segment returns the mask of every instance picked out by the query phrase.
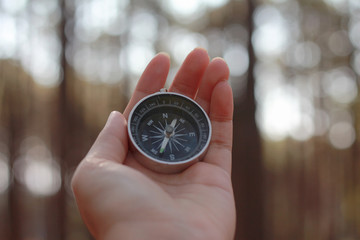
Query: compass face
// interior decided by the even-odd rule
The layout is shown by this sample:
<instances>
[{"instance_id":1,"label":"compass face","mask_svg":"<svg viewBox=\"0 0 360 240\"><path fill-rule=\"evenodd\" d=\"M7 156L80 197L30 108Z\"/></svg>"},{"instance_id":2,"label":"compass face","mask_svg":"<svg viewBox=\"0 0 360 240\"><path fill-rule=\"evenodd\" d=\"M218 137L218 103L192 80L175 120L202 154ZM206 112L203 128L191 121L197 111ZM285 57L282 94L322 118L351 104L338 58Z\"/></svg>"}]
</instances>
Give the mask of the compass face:
<instances>
[{"instance_id":1,"label":"compass face","mask_svg":"<svg viewBox=\"0 0 360 240\"><path fill-rule=\"evenodd\" d=\"M128 127L130 138L133 143L139 152L147 158L157 162L174 163L189 161L199 157L205 150L209 144L211 132L210 122L204 110L195 102L189 98L179 94L166 92L168 93L157 93L149 96L140 101L134 108L130 114L129 119Z\"/></svg>"}]
</instances>

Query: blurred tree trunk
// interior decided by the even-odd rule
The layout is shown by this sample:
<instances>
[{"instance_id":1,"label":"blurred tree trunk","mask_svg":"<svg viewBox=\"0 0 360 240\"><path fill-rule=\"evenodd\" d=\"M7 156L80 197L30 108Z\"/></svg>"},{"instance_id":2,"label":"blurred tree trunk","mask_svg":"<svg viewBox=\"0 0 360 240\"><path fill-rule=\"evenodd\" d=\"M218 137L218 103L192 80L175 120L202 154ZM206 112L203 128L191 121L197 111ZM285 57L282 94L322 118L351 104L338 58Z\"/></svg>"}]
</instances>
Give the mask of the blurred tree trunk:
<instances>
[{"instance_id":1,"label":"blurred tree trunk","mask_svg":"<svg viewBox=\"0 0 360 240\"><path fill-rule=\"evenodd\" d=\"M264 218L263 195L263 172L260 137L255 121L255 116L256 106L254 94L254 83L255 81L253 73L255 61L254 51L251 41L253 30L253 14L255 7L252 0L248 0L248 25L249 39L248 43L249 59L249 67L248 71L246 91L243 98L235 102L234 117L234 136L233 163L233 172L232 176L236 201L237 215L237 230L235 239L248 240L260 240L264 239Z\"/></svg>"},{"instance_id":2,"label":"blurred tree trunk","mask_svg":"<svg viewBox=\"0 0 360 240\"><path fill-rule=\"evenodd\" d=\"M61 176L62 182L60 190L58 194L57 193L59 207L58 205L58 227L60 234L59 239L67 239L65 234L66 230L65 226L66 218L66 188L65 190L66 182L65 183L66 175L66 170L68 166L68 151L67 144L69 140L68 137L68 127L70 123L68 115L68 105L66 89L67 87L67 65L65 53L66 49L66 45L67 41L65 33L65 29L67 21L66 2L65 0L60 0L61 14L61 20L59 28L60 36L62 47L61 58L62 80L59 89L58 112L58 116L57 116L60 121L56 121L58 125L53 128L55 131L55 136L57 136L56 146L59 152L57 153L60 158Z\"/></svg>"},{"instance_id":3,"label":"blurred tree trunk","mask_svg":"<svg viewBox=\"0 0 360 240\"><path fill-rule=\"evenodd\" d=\"M19 79L10 79L14 82L7 89L7 99L4 100L9 103L8 112L8 117L7 121L9 132L9 158L10 168L13 169L15 161L18 156L20 147L20 142L23 135L24 123L23 119L19 113L17 109L21 108L21 102L22 98L18 98L16 94L14 94L16 88L17 81ZM19 185L15 178L13 172L11 178L15 180L9 185L8 201L9 205L10 239L15 240L21 240L21 230L22 224L26 218L26 216L21 216L20 206L19 202L22 199L18 197Z\"/></svg>"}]
</instances>

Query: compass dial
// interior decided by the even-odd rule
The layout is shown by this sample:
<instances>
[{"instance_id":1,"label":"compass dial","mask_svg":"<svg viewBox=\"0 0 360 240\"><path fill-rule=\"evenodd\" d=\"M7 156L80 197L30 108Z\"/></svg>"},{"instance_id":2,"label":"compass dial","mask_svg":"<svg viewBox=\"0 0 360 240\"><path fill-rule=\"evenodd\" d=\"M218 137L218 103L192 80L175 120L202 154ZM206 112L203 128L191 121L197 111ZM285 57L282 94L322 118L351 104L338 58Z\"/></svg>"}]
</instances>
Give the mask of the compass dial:
<instances>
[{"instance_id":1,"label":"compass dial","mask_svg":"<svg viewBox=\"0 0 360 240\"><path fill-rule=\"evenodd\" d=\"M167 92L165 93L160 92L142 99L134 108L130 114L128 126L130 140L140 154L146 158L145 164L149 167L160 165L190 165L185 163L196 161L203 155L209 143L211 135L211 126L208 117L202 108L196 102L189 98L180 94ZM150 160L154 164L147 164ZM162 166L161 170L167 166Z\"/></svg>"}]
</instances>

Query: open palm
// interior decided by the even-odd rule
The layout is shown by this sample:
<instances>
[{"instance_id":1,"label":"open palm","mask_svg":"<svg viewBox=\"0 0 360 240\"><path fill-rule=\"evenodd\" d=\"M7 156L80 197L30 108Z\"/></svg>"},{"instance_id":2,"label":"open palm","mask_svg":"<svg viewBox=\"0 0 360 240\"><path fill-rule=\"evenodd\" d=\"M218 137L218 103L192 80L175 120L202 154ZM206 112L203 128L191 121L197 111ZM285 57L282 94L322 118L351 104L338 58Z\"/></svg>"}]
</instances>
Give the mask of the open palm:
<instances>
[{"instance_id":1,"label":"open palm","mask_svg":"<svg viewBox=\"0 0 360 240\"><path fill-rule=\"evenodd\" d=\"M153 58L145 70L128 105L123 114L116 112L111 113L107 122L93 146L76 171L72 183L74 192L80 212L88 228L97 239L232 239L235 231L235 208L231 180L232 117L233 108L232 91L227 81L229 73L226 63L220 58L213 59L210 63L207 52L202 49L195 49L188 55L176 76L169 90L195 99L209 115L212 124L213 134L208 151L203 160L193 165L181 173L173 174L160 174L147 169L137 162L129 149L126 125L128 115L134 105L145 96L158 91L164 86L170 66L169 57L165 54L159 54Z\"/></svg>"}]
</instances>

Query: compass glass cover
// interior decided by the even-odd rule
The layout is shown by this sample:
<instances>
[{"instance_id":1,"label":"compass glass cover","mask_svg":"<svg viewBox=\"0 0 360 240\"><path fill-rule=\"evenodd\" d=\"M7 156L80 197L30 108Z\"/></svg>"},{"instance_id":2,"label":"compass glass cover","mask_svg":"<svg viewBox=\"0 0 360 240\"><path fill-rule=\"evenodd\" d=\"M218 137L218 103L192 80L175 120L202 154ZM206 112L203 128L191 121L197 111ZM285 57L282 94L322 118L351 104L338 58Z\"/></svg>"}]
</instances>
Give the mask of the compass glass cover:
<instances>
[{"instance_id":1,"label":"compass glass cover","mask_svg":"<svg viewBox=\"0 0 360 240\"><path fill-rule=\"evenodd\" d=\"M189 160L195 158L202 153L209 143L210 131L209 120L204 111L193 101L180 95L172 93L161 93L149 97L141 101L135 108L130 116L129 123L129 127L130 137L140 152L149 158L166 162L180 162Z\"/></svg>"}]
</instances>

